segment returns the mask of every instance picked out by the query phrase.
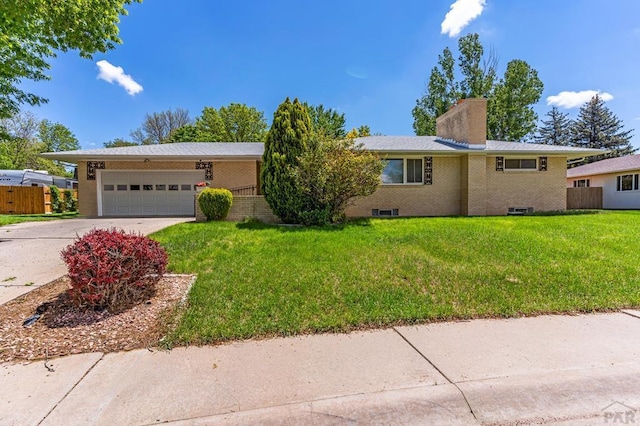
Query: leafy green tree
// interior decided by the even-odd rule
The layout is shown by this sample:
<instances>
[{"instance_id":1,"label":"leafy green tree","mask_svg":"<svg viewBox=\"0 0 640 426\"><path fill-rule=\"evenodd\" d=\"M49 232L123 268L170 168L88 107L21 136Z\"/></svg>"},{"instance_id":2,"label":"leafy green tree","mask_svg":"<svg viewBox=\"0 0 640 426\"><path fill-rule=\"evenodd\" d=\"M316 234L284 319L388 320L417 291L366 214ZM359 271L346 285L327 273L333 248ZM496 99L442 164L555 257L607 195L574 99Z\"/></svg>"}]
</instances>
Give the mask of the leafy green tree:
<instances>
[{"instance_id":1,"label":"leafy green tree","mask_svg":"<svg viewBox=\"0 0 640 426\"><path fill-rule=\"evenodd\" d=\"M418 135L434 135L436 130L436 118L444 113L461 98L484 97L488 99L488 137L495 139L521 140L534 129L537 117L530 106L538 101L542 91L542 84L535 71L524 61L516 60L509 62L503 78L496 82L497 74L497 57L493 51L486 54L477 34L470 34L459 39L458 75L456 72L456 65L450 50L446 47L438 59L438 65L432 69L424 95L417 100L412 112L414 132Z\"/></svg>"},{"instance_id":2,"label":"leafy green tree","mask_svg":"<svg viewBox=\"0 0 640 426\"><path fill-rule=\"evenodd\" d=\"M298 158L304 153L312 131L311 122L306 109L297 99L292 102L287 98L275 111L272 125L267 135L265 143L261 173L261 188L266 200L275 214L285 223L301 223L299 214L304 205L301 191L292 175L292 171L298 164Z\"/></svg>"},{"instance_id":3,"label":"leafy green tree","mask_svg":"<svg viewBox=\"0 0 640 426\"><path fill-rule=\"evenodd\" d=\"M302 223L306 225L324 225L330 223L342 222L345 216L344 212L350 202L356 198L371 195L378 187L380 183L380 176L384 166L382 161L374 154L365 150L361 144L356 145L352 139L323 139L316 136L310 140L306 150L299 158L299 163L292 171L296 185L301 190L303 198L303 208L299 215Z\"/></svg>"},{"instance_id":4,"label":"leafy green tree","mask_svg":"<svg viewBox=\"0 0 640 426\"><path fill-rule=\"evenodd\" d=\"M335 109L325 109L323 105L310 105L305 102L303 104L307 110L312 124L313 131L321 137L325 137L333 139L338 139L346 137L345 122L345 113L340 114Z\"/></svg>"},{"instance_id":5,"label":"leafy green tree","mask_svg":"<svg viewBox=\"0 0 640 426\"><path fill-rule=\"evenodd\" d=\"M20 83L24 80L40 81L51 78L45 73L50 67L49 60L55 58L58 52L77 50L82 58L91 58L95 52L106 52L122 41L118 37L118 26L120 15L126 15L127 11L124 6L138 0L113 0L100 2L85 0L63 1L27 0L0 0L0 70L0 118L9 118L18 113L21 104L37 105L47 102L45 98L25 91L20 88Z\"/></svg>"},{"instance_id":6,"label":"leafy green tree","mask_svg":"<svg viewBox=\"0 0 640 426\"><path fill-rule=\"evenodd\" d=\"M489 139L508 141L520 141L535 130L538 117L532 107L540 99L543 89L543 83L538 77L537 71L531 68L524 60L513 60L508 63L504 77L494 86L487 107L487 130Z\"/></svg>"},{"instance_id":7,"label":"leafy green tree","mask_svg":"<svg viewBox=\"0 0 640 426\"><path fill-rule=\"evenodd\" d=\"M187 124L175 130L171 135L168 142L195 142L206 141L204 140L200 140L200 134L195 124Z\"/></svg>"},{"instance_id":8,"label":"leafy green tree","mask_svg":"<svg viewBox=\"0 0 640 426\"><path fill-rule=\"evenodd\" d=\"M244 104L232 103L227 106L224 106L219 109L219 114L223 124L224 134L224 141L229 142L263 142L266 138L268 126L264 117L263 112L259 111L254 107L249 107Z\"/></svg>"},{"instance_id":9,"label":"leafy green tree","mask_svg":"<svg viewBox=\"0 0 640 426\"><path fill-rule=\"evenodd\" d=\"M196 133L193 135L196 141L227 142L261 142L265 140L268 127L263 112L259 111L254 107L250 107L245 104L232 103L218 109L211 107L205 107L202 112L201 116L197 118L195 123Z\"/></svg>"},{"instance_id":10,"label":"leafy green tree","mask_svg":"<svg viewBox=\"0 0 640 426\"><path fill-rule=\"evenodd\" d=\"M354 138L371 136L370 127L367 125L363 125L357 128L354 128L351 130L346 134L346 138L350 139L354 139Z\"/></svg>"},{"instance_id":11,"label":"leafy green tree","mask_svg":"<svg viewBox=\"0 0 640 426\"><path fill-rule=\"evenodd\" d=\"M140 145L159 144L169 143L172 133L183 126L191 123L188 111L178 107L175 111L171 109L160 112L155 112L151 114L146 114L142 126L131 133L131 137Z\"/></svg>"},{"instance_id":12,"label":"leafy green tree","mask_svg":"<svg viewBox=\"0 0 640 426\"><path fill-rule=\"evenodd\" d=\"M116 139L106 142L103 144L105 148L123 147L132 146L138 146L139 144L135 142L126 140L121 138L116 138Z\"/></svg>"},{"instance_id":13,"label":"leafy green tree","mask_svg":"<svg viewBox=\"0 0 640 426\"><path fill-rule=\"evenodd\" d=\"M195 119L195 127L196 131L195 135L197 140L200 141L221 142L226 138L223 121L217 109L212 107L204 107L204 108L200 116Z\"/></svg>"},{"instance_id":14,"label":"leafy green tree","mask_svg":"<svg viewBox=\"0 0 640 426\"><path fill-rule=\"evenodd\" d=\"M607 108L602 98L596 95L580 109L577 119L574 122L571 132L571 144L578 147L610 150L610 153L592 157L587 157L581 164L589 163L601 160L607 158L619 157L632 154L636 152L631 143L632 134L633 130L623 130L623 125L620 119Z\"/></svg>"},{"instance_id":15,"label":"leafy green tree","mask_svg":"<svg viewBox=\"0 0 640 426\"><path fill-rule=\"evenodd\" d=\"M55 152L76 150L80 149L80 145L74 133L65 126L59 123L53 123L45 118L39 123L38 136L40 140L44 145L45 152Z\"/></svg>"},{"instance_id":16,"label":"leafy green tree","mask_svg":"<svg viewBox=\"0 0 640 426\"><path fill-rule=\"evenodd\" d=\"M426 91L422 97L416 101L416 105L413 109L412 114L414 118L413 128L416 135L435 135L436 129L436 118L446 112L461 96L460 85L455 78L455 61L449 48L447 46L438 58L438 66L432 69Z\"/></svg>"},{"instance_id":17,"label":"leafy green tree","mask_svg":"<svg viewBox=\"0 0 640 426\"><path fill-rule=\"evenodd\" d=\"M541 124L538 128L537 133L534 137L534 142L539 144L558 145L566 146L571 144L571 129L574 124L567 113L563 113L554 105L551 110L546 114L547 120L541 120Z\"/></svg>"},{"instance_id":18,"label":"leafy green tree","mask_svg":"<svg viewBox=\"0 0 640 426\"><path fill-rule=\"evenodd\" d=\"M463 98L467 98L488 97L494 86L496 78L497 57L492 51L485 59L484 49L479 40L479 35L474 33L460 38L458 46L459 46L460 55L458 59L461 73L464 77L460 83L460 90Z\"/></svg>"},{"instance_id":19,"label":"leafy green tree","mask_svg":"<svg viewBox=\"0 0 640 426\"><path fill-rule=\"evenodd\" d=\"M45 170L52 174L59 175L69 175L62 164L40 157L39 154L48 150L54 145L49 146L39 138L41 126L40 120L33 114L29 112L22 112L6 119L0 120L0 126L3 130L0 139L0 168L18 170L26 169ZM72 133L62 126L67 132Z\"/></svg>"}]
</instances>

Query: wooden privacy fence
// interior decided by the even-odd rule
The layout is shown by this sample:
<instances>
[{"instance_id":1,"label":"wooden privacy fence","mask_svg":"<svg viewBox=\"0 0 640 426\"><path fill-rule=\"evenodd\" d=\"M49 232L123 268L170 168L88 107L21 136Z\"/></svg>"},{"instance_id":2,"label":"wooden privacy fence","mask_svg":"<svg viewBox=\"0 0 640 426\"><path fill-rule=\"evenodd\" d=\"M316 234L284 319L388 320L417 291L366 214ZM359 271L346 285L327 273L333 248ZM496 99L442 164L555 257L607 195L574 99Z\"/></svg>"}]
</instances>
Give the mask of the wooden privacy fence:
<instances>
[{"instance_id":1,"label":"wooden privacy fence","mask_svg":"<svg viewBox=\"0 0 640 426\"><path fill-rule=\"evenodd\" d=\"M578 187L576 188L567 188L567 210L580 209L603 209L603 187Z\"/></svg>"},{"instance_id":2,"label":"wooden privacy fence","mask_svg":"<svg viewBox=\"0 0 640 426\"><path fill-rule=\"evenodd\" d=\"M52 212L51 205L51 197L49 187L33 187L11 186L0 186L0 214L43 214ZM77 191L73 190L74 197L77 197ZM63 190L61 188L61 197Z\"/></svg>"}]
</instances>

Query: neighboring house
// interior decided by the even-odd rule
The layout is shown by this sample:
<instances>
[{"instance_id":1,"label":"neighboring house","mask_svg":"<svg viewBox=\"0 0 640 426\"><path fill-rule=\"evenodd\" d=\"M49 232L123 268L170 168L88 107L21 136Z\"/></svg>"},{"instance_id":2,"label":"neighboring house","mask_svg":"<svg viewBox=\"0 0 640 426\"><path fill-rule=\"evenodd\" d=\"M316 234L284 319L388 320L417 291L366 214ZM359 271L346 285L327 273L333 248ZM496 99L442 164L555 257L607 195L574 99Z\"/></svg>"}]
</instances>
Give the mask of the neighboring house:
<instances>
[{"instance_id":1,"label":"neighboring house","mask_svg":"<svg viewBox=\"0 0 640 426\"><path fill-rule=\"evenodd\" d=\"M50 186L54 185L66 189L70 189L74 187L75 180L59 176L49 175L47 171L36 171L28 169L23 170L0 170L0 186Z\"/></svg>"},{"instance_id":2,"label":"neighboring house","mask_svg":"<svg viewBox=\"0 0 640 426\"><path fill-rule=\"evenodd\" d=\"M437 136L375 136L358 139L366 148L379 154L387 163L381 177L382 185L372 196L356 200L345 212L350 216L434 216L457 215L500 215L530 211L564 210L566 206L566 161L603 153L598 150L569 147L486 140L486 99L467 99L437 119ZM89 216L113 216L194 215L195 183L208 180L211 186L230 188L236 195L230 218L241 219L245 216L263 217L268 208L260 194L260 171L263 149L263 143L176 143L169 144L71 151L42 154L47 158L78 164L80 213Z\"/></svg>"},{"instance_id":3,"label":"neighboring house","mask_svg":"<svg viewBox=\"0 0 640 426\"><path fill-rule=\"evenodd\" d=\"M607 209L640 209L640 154L602 160L567 170L567 187L602 187L602 208Z\"/></svg>"}]
</instances>

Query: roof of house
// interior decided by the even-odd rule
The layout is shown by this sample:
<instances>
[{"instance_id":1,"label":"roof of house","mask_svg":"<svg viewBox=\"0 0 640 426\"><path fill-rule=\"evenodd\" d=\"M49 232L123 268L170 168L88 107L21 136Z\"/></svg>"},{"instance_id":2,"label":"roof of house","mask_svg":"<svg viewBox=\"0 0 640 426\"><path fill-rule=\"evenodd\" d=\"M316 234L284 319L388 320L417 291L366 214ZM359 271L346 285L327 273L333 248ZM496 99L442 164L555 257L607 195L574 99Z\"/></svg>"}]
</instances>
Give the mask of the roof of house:
<instances>
[{"instance_id":1,"label":"roof of house","mask_svg":"<svg viewBox=\"0 0 640 426\"><path fill-rule=\"evenodd\" d=\"M487 140L486 145L473 146L441 139L434 136L371 136L356 139L356 143L362 143L366 149L380 153L389 154L411 153L422 154L458 154L483 152L494 155L565 155L570 159L601 154L607 151L571 147ZM214 142L210 143L196 142L177 143L94 149L45 153L43 157L70 162L93 160L114 160L167 159L178 156L182 159L261 159L265 145L260 142Z\"/></svg>"},{"instance_id":2,"label":"roof of house","mask_svg":"<svg viewBox=\"0 0 640 426\"><path fill-rule=\"evenodd\" d=\"M567 170L567 178L573 178L583 176L597 175L621 172L635 170L640 170L640 155L628 155L630 156L619 157L602 160Z\"/></svg>"},{"instance_id":3,"label":"roof of house","mask_svg":"<svg viewBox=\"0 0 640 426\"><path fill-rule=\"evenodd\" d=\"M183 159L232 159L236 158L249 159L258 159L262 157L264 146L262 142L217 142L213 143L193 142L183 142L181 143L173 143L107 148L91 149L45 153L40 155L48 158L72 162L88 160L99 160L146 159L168 159L172 157L179 157Z\"/></svg>"}]
</instances>

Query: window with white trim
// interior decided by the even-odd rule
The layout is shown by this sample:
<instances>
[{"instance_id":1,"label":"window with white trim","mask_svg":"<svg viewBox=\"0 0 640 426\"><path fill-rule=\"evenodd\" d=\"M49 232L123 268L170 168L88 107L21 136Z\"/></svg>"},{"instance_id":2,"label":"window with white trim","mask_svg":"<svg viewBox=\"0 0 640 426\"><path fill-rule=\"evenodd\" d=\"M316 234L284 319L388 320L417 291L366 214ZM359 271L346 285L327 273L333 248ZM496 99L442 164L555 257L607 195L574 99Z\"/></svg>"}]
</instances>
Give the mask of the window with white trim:
<instances>
[{"instance_id":1,"label":"window with white trim","mask_svg":"<svg viewBox=\"0 0 640 426\"><path fill-rule=\"evenodd\" d=\"M574 188L585 187L590 187L590 179L581 179L577 180L574 180L573 182L573 186Z\"/></svg>"},{"instance_id":2,"label":"window with white trim","mask_svg":"<svg viewBox=\"0 0 640 426\"><path fill-rule=\"evenodd\" d=\"M639 174L629 174L617 176L617 192L628 191L635 191L639 189Z\"/></svg>"},{"instance_id":3,"label":"window with white trim","mask_svg":"<svg viewBox=\"0 0 640 426\"><path fill-rule=\"evenodd\" d=\"M383 184L423 184L423 173L424 171L422 158L392 158L385 160L385 166L382 172L381 179Z\"/></svg>"},{"instance_id":4,"label":"window with white trim","mask_svg":"<svg viewBox=\"0 0 640 426\"><path fill-rule=\"evenodd\" d=\"M504 158L504 170L537 170L537 158Z\"/></svg>"}]
</instances>

